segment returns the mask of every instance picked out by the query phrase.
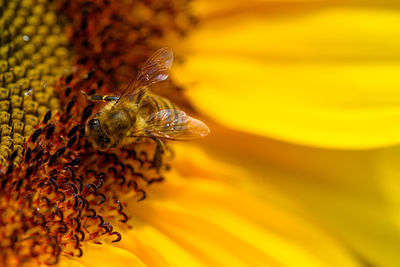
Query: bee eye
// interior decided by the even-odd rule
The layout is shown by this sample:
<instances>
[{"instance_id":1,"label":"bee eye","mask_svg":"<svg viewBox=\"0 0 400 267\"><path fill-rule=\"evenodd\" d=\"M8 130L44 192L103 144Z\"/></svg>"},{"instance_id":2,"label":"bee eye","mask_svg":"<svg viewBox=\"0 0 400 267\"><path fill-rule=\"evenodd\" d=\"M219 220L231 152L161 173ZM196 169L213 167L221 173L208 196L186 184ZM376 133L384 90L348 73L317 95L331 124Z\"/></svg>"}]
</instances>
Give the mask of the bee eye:
<instances>
[{"instance_id":1,"label":"bee eye","mask_svg":"<svg viewBox=\"0 0 400 267\"><path fill-rule=\"evenodd\" d=\"M99 120L97 119L93 119L89 121L89 125L92 130L97 130L95 131L99 130L100 126Z\"/></svg>"}]
</instances>

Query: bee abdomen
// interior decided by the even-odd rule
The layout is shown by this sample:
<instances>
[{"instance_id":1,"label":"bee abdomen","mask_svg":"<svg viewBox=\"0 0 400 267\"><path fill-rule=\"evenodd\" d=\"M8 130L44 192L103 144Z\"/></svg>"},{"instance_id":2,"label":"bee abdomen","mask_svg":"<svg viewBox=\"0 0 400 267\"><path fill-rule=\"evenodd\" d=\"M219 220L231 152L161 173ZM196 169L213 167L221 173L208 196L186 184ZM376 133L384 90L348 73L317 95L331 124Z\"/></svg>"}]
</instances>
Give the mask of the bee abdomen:
<instances>
[{"instance_id":1,"label":"bee abdomen","mask_svg":"<svg viewBox=\"0 0 400 267\"><path fill-rule=\"evenodd\" d=\"M168 117L168 121L172 122L177 120L178 118L179 120L179 112L178 114L179 109L176 105L167 99L160 96L154 95L149 95L149 100L153 103L154 109L154 113L156 113L162 110L168 110L170 111L166 113ZM154 117L153 121L154 123L158 123L161 121L160 114L159 115ZM164 125L164 127L168 127L168 125Z\"/></svg>"}]
</instances>

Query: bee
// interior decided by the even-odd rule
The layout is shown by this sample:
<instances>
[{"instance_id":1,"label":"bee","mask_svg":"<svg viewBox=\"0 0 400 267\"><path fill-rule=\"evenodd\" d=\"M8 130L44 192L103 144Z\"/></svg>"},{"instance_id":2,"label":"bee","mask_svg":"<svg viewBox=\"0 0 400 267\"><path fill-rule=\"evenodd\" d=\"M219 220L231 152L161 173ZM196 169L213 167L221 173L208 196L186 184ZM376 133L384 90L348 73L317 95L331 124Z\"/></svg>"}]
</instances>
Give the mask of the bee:
<instances>
[{"instance_id":1,"label":"bee","mask_svg":"<svg viewBox=\"0 0 400 267\"><path fill-rule=\"evenodd\" d=\"M144 64L122 94L117 96L86 95L90 101L110 101L107 105L92 117L87 123L85 129L89 142L96 148L100 150L107 150L112 148L140 142L144 138L152 138L158 145L158 152L163 152L163 142L160 140L190 140L204 137L209 134L210 130L204 123L189 116L168 99L155 94L150 91L163 83L168 77L173 61L173 54L171 49L167 48L162 48L154 53Z\"/></svg>"}]
</instances>

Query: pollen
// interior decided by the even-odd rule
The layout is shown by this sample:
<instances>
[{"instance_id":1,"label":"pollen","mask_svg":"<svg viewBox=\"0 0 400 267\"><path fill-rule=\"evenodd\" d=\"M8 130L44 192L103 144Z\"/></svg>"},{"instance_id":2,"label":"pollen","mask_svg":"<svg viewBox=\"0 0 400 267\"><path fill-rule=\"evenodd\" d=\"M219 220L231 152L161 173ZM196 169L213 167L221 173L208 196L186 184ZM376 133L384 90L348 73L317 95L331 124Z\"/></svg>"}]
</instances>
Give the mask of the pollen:
<instances>
[{"instance_id":1,"label":"pollen","mask_svg":"<svg viewBox=\"0 0 400 267\"><path fill-rule=\"evenodd\" d=\"M119 149L101 152L93 148L88 142L85 135L85 122L102 106L91 102L80 92L114 95L123 88L136 73L139 66L157 49L177 41L185 35L195 23L186 0L170 1L122 1L116 0L66 1L26 0L0 1L1 10L0 25L0 137L0 198L0 266L18 266L27 263L54 265L64 256L82 257L86 241L99 244L118 242L123 238L123 233L115 231L116 225L121 229L130 229L129 219L134 215L125 213L125 207L146 200L146 188L156 182L162 182L165 172L169 169L170 149L159 157L154 141L148 140ZM181 107L190 107L180 88L173 83L162 93Z\"/></svg>"},{"instance_id":2,"label":"pollen","mask_svg":"<svg viewBox=\"0 0 400 267\"><path fill-rule=\"evenodd\" d=\"M21 158L22 144L25 138L31 135L45 113L50 110L54 111L59 108L59 102L54 90L55 80L62 74L68 71L69 61L68 40L63 30L63 24L58 18L53 4L40 0L13 0L9 1L0 1L2 14L0 20L0 138L0 165L4 164L15 153L14 161L18 162Z\"/></svg>"}]
</instances>

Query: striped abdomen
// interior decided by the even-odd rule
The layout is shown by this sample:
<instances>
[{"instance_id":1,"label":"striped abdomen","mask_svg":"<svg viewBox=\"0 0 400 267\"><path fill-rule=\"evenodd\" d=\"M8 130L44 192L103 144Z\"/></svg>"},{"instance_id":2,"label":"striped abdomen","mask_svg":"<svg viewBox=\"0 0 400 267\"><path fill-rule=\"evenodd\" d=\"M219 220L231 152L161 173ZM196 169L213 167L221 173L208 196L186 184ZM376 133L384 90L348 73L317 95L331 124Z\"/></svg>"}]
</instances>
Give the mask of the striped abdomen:
<instances>
[{"instance_id":1,"label":"striped abdomen","mask_svg":"<svg viewBox=\"0 0 400 267\"><path fill-rule=\"evenodd\" d=\"M179 131L185 128L182 124L184 118L181 118L181 112L179 108L173 103L167 99L163 97L147 92L141 99L138 112L139 112L140 116L144 121L143 129L145 132L146 136L152 136L149 132L155 128L171 129L172 130Z\"/></svg>"}]
</instances>

